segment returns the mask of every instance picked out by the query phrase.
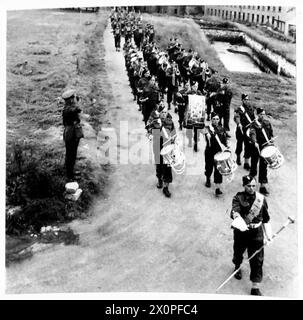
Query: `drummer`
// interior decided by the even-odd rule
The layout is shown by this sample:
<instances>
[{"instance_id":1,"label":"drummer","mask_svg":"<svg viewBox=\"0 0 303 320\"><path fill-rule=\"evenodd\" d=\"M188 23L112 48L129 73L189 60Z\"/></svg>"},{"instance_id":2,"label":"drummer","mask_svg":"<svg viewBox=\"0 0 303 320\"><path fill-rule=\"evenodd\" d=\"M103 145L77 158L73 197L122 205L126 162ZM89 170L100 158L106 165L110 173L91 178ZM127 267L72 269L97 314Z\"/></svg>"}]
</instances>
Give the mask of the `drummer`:
<instances>
[{"instance_id":1,"label":"drummer","mask_svg":"<svg viewBox=\"0 0 303 320\"><path fill-rule=\"evenodd\" d=\"M214 182L216 186L215 193L217 197L223 193L220 187L223 180L222 176L218 170L216 166L214 158L215 154L222 151L222 147L227 149L229 146L225 129L219 124L220 118L218 114L211 112L211 123L205 127L206 132L205 135L206 144L205 153L205 171L206 181L205 186L210 189L211 183L210 178L214 170ZM218 140L220 140L221 146L218 141Z\"/></svg>"},{"instance_id":2,"label":"drummer","mask_svg":"<svg viewBox=\"0 0 303 320\"><path fill-rule=\"evenodd\" d=\"M260 184L260 188L259 190L262 194L266 195L270 194L266 186L268 182L267 175L267 162L260 154L265 147L270 145L270 143L266 143L273 138L273 129L271 124L267 117L264 108L257 108L257 116L256 120L252 124L250 131L250 137L253 145L252 150L251 163L250 176L255 177L257 174L257 166L259 161L259 175L258 180Z\"/></svg>"},{"instance_id":3,"label":"drummer","mask_svg":"<svg viewBox=\"0 0 303 320\"><path fill-rule=\"evenodd\" d=\"M249 126L255 118L254 109L249 103L249 98L247 94L242 94L241 98L242 102L241 106L235 109L234 114L234 120L236 124L236 137L237 141L236 148L235 152L237 156L237 164L241 166L241 155L243 147L244 142L244 169L250 170L249 160L251 157L251 142L248 135L246 133L249 128Z\"/></svg>"},{"instance_id":4,"label":"drummer","mask_svg":"<svg viewBox=\"0 0 303 320\"><path fill-rule=\"evenodd\" d=\"M153 150L156 167L156 176L158 180L157 188L159 189L163 188L163 192L166 197L170 198L171 194L169 190L169 184L173 182L172 172L172 168L167 164L163 163L163 158L160 153L163 147L171 143L174 143L176 135L176 132L172 117L168 112L168 108L164 104L163 100L161 100L156 110L153 110L149 118L146 128L153 136Z\"/></svg>"}]
</instances>

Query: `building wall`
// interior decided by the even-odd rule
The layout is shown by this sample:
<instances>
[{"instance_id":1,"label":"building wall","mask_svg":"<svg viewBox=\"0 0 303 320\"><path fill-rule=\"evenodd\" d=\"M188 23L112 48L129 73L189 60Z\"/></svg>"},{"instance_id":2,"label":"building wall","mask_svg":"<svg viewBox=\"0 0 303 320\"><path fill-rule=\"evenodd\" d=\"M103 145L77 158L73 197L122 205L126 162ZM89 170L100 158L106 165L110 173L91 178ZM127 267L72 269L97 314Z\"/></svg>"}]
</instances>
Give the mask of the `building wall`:
<instances>
[{"instance_id":1,"label":"building wall","mask_svg":"<svg viewBox=\"0 0 303 320\"><path fill-rule=\"evenodd\" d=\"M139 10L142 12L152 13L156 13L172 15L182 15L180 16L187 14L200 14L198 13L204 14L204 9L203 11L204 6L141 6L139 7L135 7L137 12Z\"/></svg>"},{"instance_id":2,"label":"building wall","mask_svg":"<svg viewBox=\"0 0 303 320\"><path fill-rule=\"evenodd\" d=\"M220 17L228 20L239 21L244 21L253 23L258 24L267 24L273 28L277 28L278 30L286 35L289 35L289 21L294 21L296 13L295 7L271 6L209 6L205 5L205 15L214 16Z\"/></svg>"}]
</instances>

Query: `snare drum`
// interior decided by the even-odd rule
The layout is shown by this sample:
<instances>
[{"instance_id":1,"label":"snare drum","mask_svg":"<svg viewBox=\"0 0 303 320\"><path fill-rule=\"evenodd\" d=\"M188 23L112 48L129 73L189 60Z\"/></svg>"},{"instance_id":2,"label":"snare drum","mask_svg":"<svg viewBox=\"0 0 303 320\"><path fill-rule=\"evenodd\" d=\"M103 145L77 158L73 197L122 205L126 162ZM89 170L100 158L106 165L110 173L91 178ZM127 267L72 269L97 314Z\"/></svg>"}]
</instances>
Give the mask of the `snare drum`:
<instances>
[{"instance_id":1,"label":"snare drum","mask_svg":"<svg viewBox=\"0 0 303 320\"><path fill-rule=\"evenodd\" d=\"M171 144L162 148L161 152L160 153L163 157L164 163L169 164L172 168L177 174L181 174L184 172L185 168L185 156L184 154L177 144Z\"/></svg>"},{"instance_id":2,"label":"snare drum","mask_svg":"<svg viewBox=\"0 0 303 320\"><path fill-rule=\"evenodd\" d=\"M233 159L231 157L231 152L227 150L223 152L219 152L215 154L214 158L216 165L217 168L221 175L226 176L233 174L236 169L237 169L237 165Z\"/></svg>"},{"instance_id":3,"label":"snare drum","mask_svg":"<svg viewBox=\"0 0 303 320\"><path fill-rule=\"evenodd\" d=\"M266 146L265 148L261 150L261 155L266 161L271 169L276 169L280 167L284 162L284 158L283 156L277 147L273 146Z\"/></svg>"}]
</instances>

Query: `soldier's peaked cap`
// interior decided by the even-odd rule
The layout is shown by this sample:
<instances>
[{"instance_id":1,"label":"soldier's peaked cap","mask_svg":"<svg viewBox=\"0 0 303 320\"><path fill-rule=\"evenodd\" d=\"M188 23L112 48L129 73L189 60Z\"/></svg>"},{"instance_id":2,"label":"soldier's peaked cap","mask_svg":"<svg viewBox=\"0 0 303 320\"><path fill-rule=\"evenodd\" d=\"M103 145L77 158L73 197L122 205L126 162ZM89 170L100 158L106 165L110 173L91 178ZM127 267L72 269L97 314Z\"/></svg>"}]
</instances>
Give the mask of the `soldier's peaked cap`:
<instances>
[{"instance_id":1,"label":"soldier's peaked cap","mask_svg":"<svg viewBox=\"0 0 303 320\"><path fill-rule=\"evenodd\" d=\"M73 89L68 89L70 90L66 90L62 95L63 100L64 99L68 99L72 97L76 94L76 91Z\"/></svg>"}]
</instances>

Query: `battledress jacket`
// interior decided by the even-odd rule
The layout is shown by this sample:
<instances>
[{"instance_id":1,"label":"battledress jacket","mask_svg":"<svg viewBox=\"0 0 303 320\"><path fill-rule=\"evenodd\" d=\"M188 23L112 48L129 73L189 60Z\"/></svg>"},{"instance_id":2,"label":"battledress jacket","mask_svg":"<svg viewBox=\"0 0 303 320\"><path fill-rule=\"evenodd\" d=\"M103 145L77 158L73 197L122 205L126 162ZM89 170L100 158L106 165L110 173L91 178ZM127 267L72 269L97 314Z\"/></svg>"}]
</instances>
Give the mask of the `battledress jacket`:
<instances>
[{"instance_id":1,"label":"battledress jacket","mask_svg":"<svg viewBox=\"0 0 303 320\"><path fill-rule=\"evenodd\" d=\"M172 118L172 117L168 112L166 117L164 120L163 119L161 124L160 124L155 120L159 119L159 113L155 109L151 114L148 121L147 127L149 132L153 134L153 150L155 159L158 159L160 155L160 152L163 146L163 144L166 145L170 142L166 143L168 139L165 136L163 130L161 130L163 126L164 127L167 133L168 137L169 138L173 137L176 133L175 127Z\"/></svg>"},{"instance_id":2,"label":"battledress jacket","mask_svg":"<svg viewBox=\"0 0 303 320\"><path fill-rule=\"evenodd\" d=\"M268 207L267 202L265 196L263 199L263 203L260 211L259 214L251 219L250 213L250 209L256 198L256 191L255 193L251 195L245 191L241 191L243 192L238 192L234 197L232 201L232 205L231 218L233 218L233 214L237 212L237 214L238 212L247 224L252 223L260 223L258 222L268 223L270 219L268 211Z\"/></svg>"}]
</instances>

